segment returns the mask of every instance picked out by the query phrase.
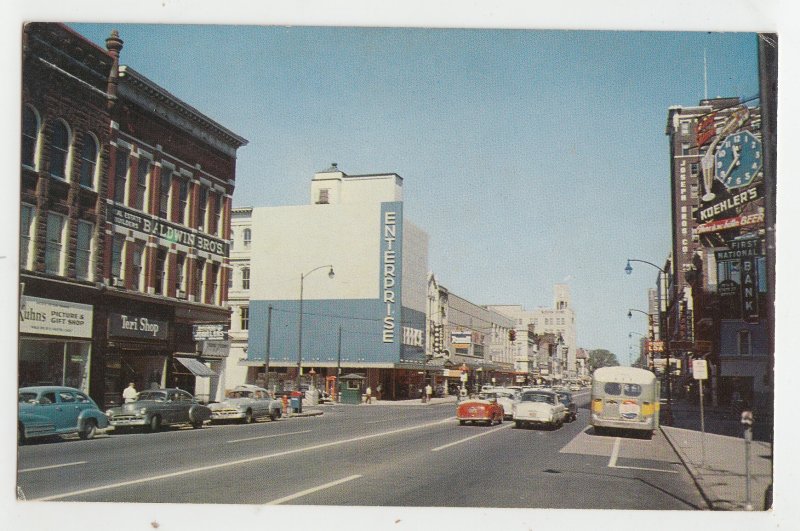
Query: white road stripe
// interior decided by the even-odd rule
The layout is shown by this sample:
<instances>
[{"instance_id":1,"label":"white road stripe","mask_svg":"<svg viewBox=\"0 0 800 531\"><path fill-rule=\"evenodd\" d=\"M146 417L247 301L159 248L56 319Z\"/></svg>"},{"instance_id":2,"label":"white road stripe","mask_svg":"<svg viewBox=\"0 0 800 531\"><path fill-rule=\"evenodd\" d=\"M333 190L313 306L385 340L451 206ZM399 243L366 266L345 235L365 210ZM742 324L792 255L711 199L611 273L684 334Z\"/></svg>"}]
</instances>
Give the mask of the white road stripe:
<instances>
[{"instance_id":1,"label":"white road stripe","mask_svg":"<svg viewBox=\"0 0 800 531\"><path fill-rule=\"evenodd\" d=\"M432 449L433 452L441 450L470 440L479 437L492 433L501 429L508 428L512 426L509 422L508 424L502 425L496 428L488 430L466 438Z\"/></svg>"},{"instance_id":2,"label":"white road stripe","mask_svg":"<svg viewBox=\"0 0 800 531\"><path fill-rule=\"evenodd\" d=\"M678 471L674 470L659 469L655 468L641 467L634 466L614 465L613 468L622 469L642 470L646 471L650 471L670 473L679 473Z\"/></svg>"},{"instance_id":3,"label":"white road stripe","mask_svg":"<svg viewBox=\"0 0 800 531\"><path fill-rule=\"evenodd\" d=\"M252 437L226 441L226 443L233 443L254 440L270 438L307 433L309 433L313 430L305 430L303 431L292 432L286 433L276 434L261 436L256 436Z\"/></svg>"},{"instance_id":4,"label":"white road stripe","mask_svg":"<svg viewBox=\"0 0 800 531\"><path fill-rule=\"evenodd\" d=\"M621 443L621 439L616 436L612 452L609 463L608 462L608 467L615 467L617 460Z\"/></svg>"},{"instance_id":5,"label":"white road stripe","mask_svg":"<svg viewBox=\"0 0 800 531\"><path fill-rule=\"evenodd\" d=\"M266 505L277 505L322 490L362 477L361 475L353 475L348 477L309 489L284 497L266 503Z\"/></svg>"},{"instance_id":6,"label":"white road stripe","mask_svg":"<svg viewBox=\"0 0 800 531\"><path fill-rule=\"evenodd\" d=\"M78 462L74 462L54 465L38 467L24 469L20 469L18 472L20 473L37 471L57 468L71 466L81 465L88 463L85 461Z\"/></svg>"},{"instance_id":7,"label":"white road stripe","mask_svg":"<svg viewBox=\"0 0 800 531\"><path fill-rule=\"evenodd\" d=\"M261 456L247 458L221 463L188 469L180 471L109 484L85 489L38 498L30 501L46 501L65 498L95 492L133 485L151 481L176 477L233 466L314 450L390 435L403 432L425 428L452 421L454 416L443 420L404 428L342 440L323 443Z\"/></svg>"}]
</instances>

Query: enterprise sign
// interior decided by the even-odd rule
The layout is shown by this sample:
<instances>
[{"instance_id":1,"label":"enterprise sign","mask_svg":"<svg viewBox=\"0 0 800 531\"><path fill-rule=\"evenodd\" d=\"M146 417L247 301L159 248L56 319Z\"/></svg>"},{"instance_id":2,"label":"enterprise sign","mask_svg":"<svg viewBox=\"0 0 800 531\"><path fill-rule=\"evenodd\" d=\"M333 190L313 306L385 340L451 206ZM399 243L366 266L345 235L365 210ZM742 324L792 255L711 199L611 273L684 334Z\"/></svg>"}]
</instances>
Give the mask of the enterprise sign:
<instances>
[{"instance_id":1,"label":"enterprise sign","mask_svg":"<svg viewBox=\"0 0 800 531\"><path fill-rule=\"evenodd\" d=\"M384 343L393 343L397 332L396 314L397 300L396 291L398 271L398 253L396 248L397 238L397 212L392 210L383 211L382 222L382 283L383 302L385 305L386 311L383 321L382 339Z\"/></svg>"},{"instance_id":2,"label":"enterprise sign","mask_svg":"<svg viewBox=\"0 0 800 531\"><path fill-rule=\"evenodd\" d=\"M223 257L229 256L229 246L227 242L201 234L195 230L171 223L161 219L114 204L109 204L109 219L115 226L123 227L151 235L155 235L164 240L180 244Z\"/></svg>"}]
</instances>

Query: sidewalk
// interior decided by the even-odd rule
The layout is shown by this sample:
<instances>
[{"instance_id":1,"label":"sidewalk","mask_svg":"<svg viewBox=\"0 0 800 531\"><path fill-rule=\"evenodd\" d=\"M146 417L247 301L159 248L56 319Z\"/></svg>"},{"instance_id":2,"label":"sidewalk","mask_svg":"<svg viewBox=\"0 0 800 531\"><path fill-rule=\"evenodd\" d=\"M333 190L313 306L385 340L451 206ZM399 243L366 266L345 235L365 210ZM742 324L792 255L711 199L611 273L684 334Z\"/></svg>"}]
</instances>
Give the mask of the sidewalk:
<instances>
[{"instance_id":1,"label":"sidewalk","mask_svg":"<svg viewBox=\"0 0 800 531\"><path fill-rule=\"evenodd\" d=\"M688 470L711 510L745 510L747 498L746 492L745 443L742 424L723 408L710 408L705 411L705 436L700 430L699 406L680 400L672 400L673 426L661 425L661 430ZM763 510L765 493L772 480L772 458L771 429L763 428L759 432L770 432L770 437L758 437L765 440L753 440L750 445L750 501L754 510Z\"/></svg>"}]
</instances>

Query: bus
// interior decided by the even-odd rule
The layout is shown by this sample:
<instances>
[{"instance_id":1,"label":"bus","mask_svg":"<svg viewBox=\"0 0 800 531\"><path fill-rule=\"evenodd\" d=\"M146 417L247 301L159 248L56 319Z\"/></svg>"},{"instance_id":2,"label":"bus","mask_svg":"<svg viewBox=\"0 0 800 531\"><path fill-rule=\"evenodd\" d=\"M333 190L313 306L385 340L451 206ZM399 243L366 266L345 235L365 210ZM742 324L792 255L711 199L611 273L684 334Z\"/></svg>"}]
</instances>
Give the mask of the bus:
<instances>
[{"instance_id":1,"label":"bus","mask_svg":"<svg viewBox=\"0 0 800 531\"><path fill-rule=\"evenodd\" d=\"M649 438L659 426L660 394L660 383L653 372L638 368L617 366L597 368L592 375L590 423L593 427L596 434L601 435L612 429L635 430L639 431Z\"/></svg>"}]
</instances>

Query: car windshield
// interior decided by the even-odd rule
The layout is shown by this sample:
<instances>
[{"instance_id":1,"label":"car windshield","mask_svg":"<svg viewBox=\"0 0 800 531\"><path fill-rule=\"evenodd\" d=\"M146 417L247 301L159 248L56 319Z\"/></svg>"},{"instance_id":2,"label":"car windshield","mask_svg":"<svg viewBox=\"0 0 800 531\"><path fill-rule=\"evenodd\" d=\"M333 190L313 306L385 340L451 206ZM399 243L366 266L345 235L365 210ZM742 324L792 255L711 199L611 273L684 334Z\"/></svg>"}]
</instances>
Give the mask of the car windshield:
<instances>
[{"instance_id":1,"label":"car windshield","mask_svg":"<svg viewBox=\"0 0 800 531\"><path fill-rule=\"evenodd\" d=\"M485 393L480 393L478 396L479 399L484 400L496 400L498 396L494 393L489 393L483 392Z\"/></svg>"},{"instance_id":2,"label":"car windshield","mask_svg":"<svg viewBox=\"0 0 800 531\"><path fill-rule=\"evenodd\" d=\"M139 393L137 397L137 401L144 401L146 400L151 401L164 402L166 399L166 395L164 392L148 391L144 391Z\"/></svg>"},{"instance_id":3,"label":"car windshield","mask_svg":"<svg viewBox=\"0 0 800 531\"><path fill-rule=\"evenodd\" d=\"M36 398L36 393L30 392L20 392L18 396L18 402L20 403L35 402Z\"/></svg>"},{"instance_id":4,"label":"car windshield","mask_svg":"<svg viewBox=\"0 0 800 531\"><path fill-rule=\"evenodd\" d=\"M535 402L552 404L554 403L554 399L553 395L542 393L524 393L521 397L521 402Z\"/></svg>"},{"instance_id":5,"label":"car windshield","mask_svg":"<svg viewBox=\"0 0 800 531\"><path fill-rule=\"evenodd\" d=\"M253 398L253 392L249 390L234 390L227 393L227 398Z\"/></svg>"}]
</instances>

